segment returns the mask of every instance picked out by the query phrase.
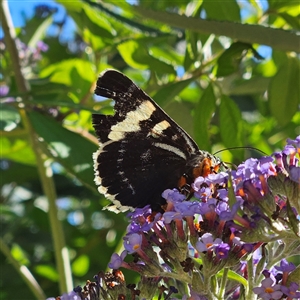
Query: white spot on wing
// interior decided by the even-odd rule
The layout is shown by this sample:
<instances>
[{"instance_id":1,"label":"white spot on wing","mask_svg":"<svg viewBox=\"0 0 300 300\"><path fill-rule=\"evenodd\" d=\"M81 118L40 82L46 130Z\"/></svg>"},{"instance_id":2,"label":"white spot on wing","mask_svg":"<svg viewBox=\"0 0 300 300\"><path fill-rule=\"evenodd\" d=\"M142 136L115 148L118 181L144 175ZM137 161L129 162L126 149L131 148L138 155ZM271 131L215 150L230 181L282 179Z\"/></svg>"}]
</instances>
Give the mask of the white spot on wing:
<instances>
[{"instance_id":1,"label":"white spot on wing","mask_svg":"<svg viewBox=\"0 0 300 300\"><path fill-rule=\"evenodd\" d=\"M116 213L123 212L130 210L133 211L134 209L134 208L127 206L122 206L122 204L114 197L117 195L111 195L107 193L107 188L100 186L97 190L113 203L113 205L109 205L103 208L103 210L108 210Z\"/></svg>"},{"instance_id":2,"label":"white spot on wing","mask_svg":"<svg viewBox=\"0 0 300 300\"><path fill-rule=\"evenodd\" d=\"M185 160L186 160L186 156L184 152L183 152L179 149L173 146L167 144L161 143L154 143L153 145L156 147L169 151L184 159Z\"/></svg>"},{"instance_id":3,"label":"white spot on wing","mask_svg":"<svg viewBox=\"0 0 300 300\"><path fill-rule=\"evenodd\" d=\"M154 138L158 138L163 132L165 130L169 127L171 126L170 123L165 120L164 121L160 121L162 122L156 124L151 130L151 134Z\"/></svg>"},{"instance_id":4,"label":"white spot on wing","mask_svg":"<svg viewBox=\"0 0 300 300\"><path fill-rule=\"evenodd\" d=\"M133 210L133 208L128 206L122 206L122 204L114 197L117 195L112 195L108 193L108 189L102 185L102 180L99 173L98 168L98 164L99 166L97 159L100 154L105 151L103 149L106 145L111 143L111 141L109 141L104 144L100 143L100 149L93 153L94 167L95 173L95 177L94 182L95 180L96 185L99 185L98 189L99 193L103 194L106 199L110 200L113 204L114 205L109 205L103 208L116 213L123 212L130 210Z\"/></svg>"},{"instance_id":5,"label":"white spot on wing","mask_svg":"<svg viewBox=\"0 0 300 300\"><path fill-rule=\"evenodd\" d=\"M125 119L121 122L118 123L114 125L110 128L111 131L108 136L109 139L114 141L118 141L124 138L126 133L129 132L136 132L140 130L140 127L139 122L141 121L148 120L152 114L156 109L154 105L149 101L144 101L133 111L131 111L127 113Z\"/></svg>"}]
</instances>

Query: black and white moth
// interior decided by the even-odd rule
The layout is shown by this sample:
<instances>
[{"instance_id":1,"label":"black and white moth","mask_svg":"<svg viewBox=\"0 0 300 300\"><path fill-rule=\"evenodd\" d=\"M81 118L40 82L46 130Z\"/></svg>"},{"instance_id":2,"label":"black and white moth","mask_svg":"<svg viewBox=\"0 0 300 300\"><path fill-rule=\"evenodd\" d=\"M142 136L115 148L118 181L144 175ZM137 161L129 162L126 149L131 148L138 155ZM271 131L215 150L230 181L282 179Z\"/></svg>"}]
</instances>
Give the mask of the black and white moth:
<instances>
[{"instance_id":1,"label":"black and white moth","mask_svg":"<svg viewBox=\"0 0 300 300\"><path fill-rule=\"evenodd\" d=\"M96 114L92 115L93 124L100 143L100 149L93 154L94 161L95 179L99 192L114 203L108 209L116 211L124 211L138 207L143 207L149 204L154 211L159 211L165 202L161 195L166 188L176 188L183 189L191 184L198 175L206 176L218 169L220 163L219 159L207 152L200 150L191 137L175 122L142 90L123 74L114 70L107 70L98 77L95 94L115 100L114 108L115 112L114 116Z\"/></svg>"}]
</instances>

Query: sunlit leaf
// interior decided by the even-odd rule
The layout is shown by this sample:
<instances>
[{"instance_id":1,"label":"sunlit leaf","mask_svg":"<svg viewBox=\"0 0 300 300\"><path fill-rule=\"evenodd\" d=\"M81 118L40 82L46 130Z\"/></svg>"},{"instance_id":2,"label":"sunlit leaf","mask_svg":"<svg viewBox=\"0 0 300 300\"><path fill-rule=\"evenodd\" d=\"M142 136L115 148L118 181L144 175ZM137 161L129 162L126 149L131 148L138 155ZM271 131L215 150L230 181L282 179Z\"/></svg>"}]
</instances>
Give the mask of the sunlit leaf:
<instances>
[{"instance_id":1,"label":"sunlit leaf","mask_svg":"<svg viewBox=\"0 0 300 300\"><path fill-rule=\"evenodd\" d=\"M57 1L65 6L69 13L77 24L80 31L86 28L92 32L93 34L98 35L104 38L109 39L113 38L116 33L114 29L104 16L100 14L94 9L92 7L81 1L75 3L64 1Z\"/></svg>"},{"instance_id":2,"label":"sunlit leaf","mask_svg":"<svg viewBox=\"0 0 300 300\"><path fill-rule=\"evenodd\" d=\"M51 16L49 17L48 17L36 28L35 29L34 35L33 35L28 43L28 46L32 48L34 48L36 47L38 42L41 41L42 41L46 34L46 32L49 27L53 21L52 16Z\"/></svg>"},{"instance_id":3,"label":"sunlit leaf","mask_svg":"<svg viewBox=\"0 0 300 300\"><path fill-rule=\"evenodd\" d=\"M159 73L168 73L175 74L174 67L169 64L151 55L146 47L140 43L136 41L131 40L118 45L118 49L123 58L127 64L134 68L145 70L143 69L151 69Z\"/></svg>"},{"instance_id":4,"label":"sunlit leaf","mask_svg":"<svg viewBox=\"0 0 300 300\"><path fill-rule=\"evenodd\" d=\"M10 138L4 136L0 137L1 148L1 152L2 158L5 158L14 161L30 165L34 165L36 163L35 156L35 155L29 142L25 137L21 135L19 136L14 136Z\"/></svg>"},{"instance_id":5,"label":"sunlit leaf","mask_svg":"<svg viewBox=\"0 0 300 300\"><path fill-rule=\"evenodd\" d=\"M221 97L220 112L220 132L222 139L222 141L226 147L242 146L242 121L241 114L237 106L232 99L224 95Z\"/></svg>"},{"instance_id":6,"label":"sunlit leaf","mask_svg":"<svg viewBox=\"0 0 300 300\"><path fill-rule=\"evenodd\" d=\"M57 271L51 266L49 265L37 265L35 268L35 272L41 276L50 280L54 282L57 282L59 278L58 275Z\"/></svg>"},{"instance_id":7,"label":"sunlit leaf","mask_svg":"<svg viewBox=\"0 0 300 300\"><path fill-rule=\"evenodd\" d=\"M240 10L239 5L238 5L236 0L218 1L216 1L204 0L202 6L205 11L207 15L207 18L217 20L225 20L236 21L240 21Z\"/></svg>"},{"instance_id":8,"label":"sunlit leaf","mask_svg":"<svg viewBox=\"0 0 300 300\"><path fill-rule=\"evenodd\" d=\"M239 66L242 59L252 47L250 44L237 42L230 45L230 47L224 51L220 57L218 58L216 68L216 75L217 77L221 77L229 75L239 70Z\"/></svg>"},{"instance_id":9,"label":"sunlit leaf","mask_svg":"<svg viewBox=\"0 0 300 300\"><path fill-rule=\"evenodd\" d=\"M159 105L163 107L176 97L179 93L189 85L189 84L195 79L191 78L189 79L183 80L176 82L171 83L163 87L157 91L153 98Z\"/></svg>"},{"instance_id":10,"label":"sunlit leaf","mask_svg":"<svg viewBox=\"0 0 300 300\"><path fill-rule=\"evenodd\" d=\"M16 128L17 125L20 121L20 116L17 110L14 108L10 106L6 105L1 105L0 108L0 113L1 117L0 124L0 130L6 131L10 131Z\"/></svg>"},{"instance_id":11,"label":"sunlit leaf","mask_svg":"<svg viewBox=\"0 0 300 300\"><path fill-rule=\"evenodd\" d=\"M76 259L72 264L72 272L77 276L81 276L85 275L88 271L89 270L90 262L89 257L86 255L82 255L77 258Z\"/></svg>"},{"instance_id":12,"label":"sunlit leaf","mask_svg":"<svg viewBox=\"0 0 300 300\"><path fill-rule=\"evenodd\" d=\"M242 276L235 272L231 270L228 270L227 277L229 279L234 280L242 284L246 289L248 286L248 281ZM224 270L223 270L219 272L218 272L217 276L220 277L222 277L224 272Z\"/></svg>"},{"instance_id":13,"label":"sunlit leaf","mask_svg":"<svg viewBox=\"0 0 300 300\"><path fill-rule=\"evenodd\" d=\"M26 265L28 266L30 262L26 254L22 248L21 249L20 245L14 244L13 245L11 249L11 254L14 258L16 260L21 264Z\"/></svg>"},{"instance_id":14,"label":"sunlit leaf","mask_svg":"<svg viewBox=\"0 0 300 300\"><path fill-rule=\"evenodd\" d=\"M47 144L54 158L55 158L70 172L86 185L94 187L93 181L94 177L94 173L92 164L92 154L97 150L97 146L81 136L64 128L57 122L47 116L44 116L36 112L30 112L29 115L33 128L37 133Z\"/></svg>"},{"instance_id":15,"label":"sunlit leaf","mask_svg":"<svg viewBox=\"0 0 300 300\"><path fill-rule=\"evenodd\" d=\"M64 84L68 86L74 85L74 70L81 79L90 82L94 82L96 77L93 64L88 61L80 59L69 59L71 60L66 60L49 66L44 68L40 74L41 77L50 77L50 81L54 83Z\"/></svg>"},{"instance_id":16,"label":"sunlit leaf","mask_svg":"<svg viewBox=\"0 0 300 300\"><path fill-rule=\"evenodd\" d=\"M299 44L300 38L294 31L280 30L275 28L267 27L255 24L241 24L237 22L206 20L198 18L190 18L186 16L163 11L154 11L150 9L146 9L139 6L133 7L141 16L176 27L191 30L195 32L223 35L233 39L237 39L242 42L251 44L256 43L270 46L283 51L294 51L299 52ZM269 39L265 39L267 35ZM283 39L286 43L282 43Z\"/></svg>"},{"instance_id":17,"label":"sunlit leaf","mask_svg":"<svg viewBox=\"0 0 300 300\"><path fill-rule=\"evenodd\" d=\"M209 151L211 150L211 146L209 134L209 126L212 116L215 111L216 107L216 100L213 89L211 83L204 91L200 99L197 104L194 117L194 125L195 139L197 143L201 149Z\"/></svg>"},{"instance_id":18,"label":"sunlit leaf","mask_svg":"<svg viewBox=\"0 0 300 300\"><path fill-rule=\"evenodd\" d=\"M297 58L293 57L289 57L286 62L286 63L281 66L277 73L272 79L268 90L269 94L269 101L270 109L272 113L277 120L281 125L285 125L289 123L296 112L299 104L300 96L299 86L300 78L299 79L300 73L299 62Z\"/></svg>"}]
</instances>

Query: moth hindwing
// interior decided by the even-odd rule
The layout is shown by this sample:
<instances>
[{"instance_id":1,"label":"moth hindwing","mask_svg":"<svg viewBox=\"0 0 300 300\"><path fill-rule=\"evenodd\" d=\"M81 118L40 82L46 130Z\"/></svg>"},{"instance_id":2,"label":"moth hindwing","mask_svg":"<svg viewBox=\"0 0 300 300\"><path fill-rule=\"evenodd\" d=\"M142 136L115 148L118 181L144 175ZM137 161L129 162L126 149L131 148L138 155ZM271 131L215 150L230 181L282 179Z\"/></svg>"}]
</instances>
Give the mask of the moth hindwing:
<instances>
[{"instance_id":1,"label":"moth hindwing","mask_svg":"<svg viewBox=\"0 0 300 300\"><path fill-rule=\"evenodd\" d=\"M100 143L100 148L94 155L95 182L99 186L98 191L114 203L112 210L121 211L137 207L143 207L149 204L157 212L165 202L161 195L165 189L177 187L184 177L184 184L193 181L195 170L201 175L205 159L211 164L210 168L218 163L214 156L205 151L201 151L191 137L175 122L142 90L123 74L114 70L107 70L98 77L95 93L100 96L106 97L115 100L114 108L115 112L114 116L96 114L92 115L93 124Z\"/></svg>"}]
</instances>

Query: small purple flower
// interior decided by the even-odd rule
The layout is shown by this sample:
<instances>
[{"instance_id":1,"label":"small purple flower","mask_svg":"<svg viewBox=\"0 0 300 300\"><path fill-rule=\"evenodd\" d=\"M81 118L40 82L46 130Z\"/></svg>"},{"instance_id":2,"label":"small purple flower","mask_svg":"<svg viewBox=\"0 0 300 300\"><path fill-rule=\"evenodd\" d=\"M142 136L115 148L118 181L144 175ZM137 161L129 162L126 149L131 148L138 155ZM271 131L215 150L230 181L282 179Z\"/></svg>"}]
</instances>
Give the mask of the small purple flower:
<instances>
[{"instance_id":1,"label":"small purple flower","mask_svg":"<svg viewBox=\"0 0 300 300\"><path fill-rule=\"evenodd\" d=\"M259 248L257 249L253 252L252 258L253 256L253 261L255 265L261 260L262 256L261 249Z\"/></svg>"},{"instance_id":2,"label":"small purple flower","mask_svg":"<svg viewBox=\"0 0 300 300\"><path fill-rule=\"evenodd\" d=\"M9 87L6 85L0 85L0 97L3 97L7 95L9 91Z\"/></svg>"},{"instance_id":3,"label":"small purple flower","mask_svg":"<svg viewBox=\"0 0 300 300\"><path fill-rule=\"evenodd\" d=\"M204 215L208 213L215 212L215 208L217 203L217 199L213 198L209 198L207 202L205 203L201 203L201 214Z\"/></svg>"},{"instance_id":4,"label":"small purple flower","mask_svg":"<svg viewBox=\"0 0 300 300\"><path fill-rule=\"evenodd\" d=\"M49 47L49 46L42 41L38 41L36 47L37 45L37 50L39 50L43 52L44 52L48 51Z\"/></svg>"},{"instance_id":5,"label":"small purple flower","mask_svg":"<svg viewBox=\"0 0 300 300\"><path fill-rule=\"evenodd\" d=\"M253 179L261 175L273 175L274 173L273 158L268 156L269 157L263 157L258 160L253 158L248 159L243 163L239 165L236 173L235 174L235 178L241 178L242 180Z\"/></svg>"},{"instance_id":6,"label":"small purple flower","mask_svg":"<svg viewBox=\"0 0 300 300\"><path fill-rule=\"evenodd\" d=\"M182 214L181 216L180 212L172 211L168 211L163 214L164 222L165 224L169 224L174 220L182 220Z\"/></svg>"},{"instance_id":7,"label":"small purple flower","mask_svg":"<svg viewBox=\"0 0 300 300\"><path fill-rule=\"evenodd\" d=\"M128 218L137 218L141 216L143 216L143 217L151 215L152 211L151 210L150 205L146 205L145 207L141 208L136 208L133 212L129 212L127 215Z\"/></svg>"},{"instance_id":8,"label":"small purple flower","mask_svg":"<svg viewBox=\"0 0 300 300\"><path fill-rule=\"evenodd\" d=\"M183 194L179 193L180 192L176 189L170 190L172 189L167 189L162 193L162 197L168 201L166 202L181 202L185 200L186 198Z\"/></svg>"},{"instance_id":9,"label":"small purple flower","mask_svg":"<svg viewBox=\"0 0 300 300\"><path fill-rule=\"evenodd\" d=\"M296 151L295 147L292 145L286 145L283 150L282 153L288 156L289 155L291 155L295 153Z\"/></svg>"},{"instance_id":10,"label":"small purple flower","mask_svg":"<svg viewBox=\"0 0 300 300\"><path fill-rule=\"evenodd\" d=\"M300 183L300 167L291 166L289 171L291 180L296 181L294 182Z\"/></svg>"},{"instance_id":11,"label":"small purple flower","mask_svg":"<svg viewBox=\"0 0 300 300\"><path fill-rule=\"evenodd\" d=\"M196 214L199 214L201 211L200 203L198 202L185 201L181 202L178 202L174 204L174 210L182 215L182 217L193 216Z\"/></svg>"},{"instance_id":12,"label":"small purple flower","mask_svg":"<svg viewBox=\"0 0 300 300\"><path fill-rule=\"evenodd\" d=\"M147 223L142 224L134 221L133 221L128 225L127 229L127 233L129 234L134 233L148 232L152 227L151 224Z\"/></svg>"},{"instance_id":13,"label":"small purple flower","mask_svg":"<svg viewBox=\"0 0 300 300\"><path fill-rule=\"evenodd\" d=\"M263 299L279 299L281 298L283 294L280 289L281 289L281 286L277 284L273 285L275 280L270 277L263 279L261 285L262 286L253 288L253 292Z\"/></svg>"},{"instance_id":14,"label":"small purple flower","mask_svg":"<svg viewBox=\"0 0 300 300\"><path fill-rule=\"evenodd\" d=\"M109 268L114 269L119 269L121 266L127 254L127 251L125 250L120 254L122 255L119 255L116 253L113 254L111 258L110 263L108 265Z\"/></svg>"},{"instance_id":15,"label":"small purple flower","mask_svg":"<svg viewBox=\"0 0 300 300\"><path fill-rule=\"evenodd\" d=\"M242 249L248 253L249 253L253 252L253 248L254 248L253 244L248 243L244 243L242 247Z\"/></svg>"},{"instance_id":16,"label":"small purple flower","mask_svg":"<svg viewBox=\"0 0 300 300\"><path fill-rule=\"evenodd\" d=\"M211 196L212 192L211 188L207 187L198 187L194 184L192 184L192 186L195 191L194 196L199 199L206 202L209 197ZM197 180L199 177L195 180L197 181ZM201 178L203 178L202 176Z\"/></svg>"},{"instance_id":17,"label":"small purple flower","mask_svg":"<svg viewBox=\"0 0 300 300\"><path fill-rule=\"evenodd\" d=\"M197 192L201 189L201 185L205 182L205 178L201 176L197 177L192 185L193 189Z\"/></svg>"},{"instance_id":18,"label":"small purple flower","mask_svg":"<svg viewBox=\"0 0 300 300\"><path fill-rule=\"evenodd\" d=\"M249 158L251 159L248 159L243 163L239 165L237 169L236 174L237 177L241 177L244 180L248 179L253 178L254 173L253 170L255 170L257 168L258 160L253 158Z\"/></svg>"},{"instance_id":19,"label":"small purple flower","mask_svg":"<svg viewBox=\"0 0 300 300\"><path fill-rule=\"evenodd\" d=\"M282 259L280 263L280 266L275 266L275 269L278 271L284 272L288 272L288 273L293 271L296 268L294 264L290 262L290 264L286 259Z\"/></svg>"},{"instance_id":20,"label":"small purple flower","mask_svg":"<svg viewBox=\"0 0 300 300\"><path fill-rule=\"evenodd\" d=\"M293 282L292 281L289 288L285 286L281 286L281 290L283 293L283 294L292 299L300 299L300 295L299 286L297 283Z\"/></svg>"},{"instance_id":21,"label":"small purple flower","mask_svg":"<svg viewBox=\"0 0 300 300\"><path fill-rule=\"evenodd\" d=\"M126 250L127 250L129 254L135 253L137 251L141 249L142 239L142 235L135 233L131 234L130 234L124 237L124 246Z\"/></svg>"},{"instance_id":22,"label":"small purple flower","mask_svg":"<svg viewBox=\"0 0 300 300\"><path fill-rule=\"evenodd\" d=\"M196 248L198 252L205 252L211 249L216 245L218 245L222 243L222 240L219 238L214 239L214 237L209 233L205 233L201 238L196 244Z\"/></svg>"},{"instance_id":23,"label":"small purple flower","mask_svg":"<svg viewBox=\"0 0 300 300\"><path fill-rule=\"evenodd\" d=\"M208 185L211 184L217 184L226 183L228 179L228 173L222 172L215 174L209 174L206 178L205 176L205 181Z\"/></svg>"},{"instance_id":24,"label":"small purple flower","mask_svg":"<svg viewBox=\"0 0 300 300\"><path fill-rule=\"evenodd\" d=\"M75 292L73 291L67 294L63 294L60 298L62 300L81 300L81 297Z\"/></svg>"},{"instance_id":25,"label":"small purple flower","mask_svg":"<svg viewBox=\"0 0 300 300\"><path fill-rule=\"evenodd\" d=\"M130 233L135 233L148 232L153 226L155 222L159 219L160 219L161 215L160 213L157 213L153 219L152 211L149 204L143 208L136 208L135 211L131 212L127 214L127 217L131 218L131 221L127 228L127 233L132 234Z\"/></svg>"},{"instance_id":26,"label":"small purple flower","mask_svg":"<svg viewBox=\"0 0 300 300\"><path fill-rule=\"evenodd\" d=\"M231 209L230 209L227 204L227 208L222 210L218 213L220 217L220 220L227 221L232 220L234 219L237 212L240 208L243 202L243 200L240 196L236 196L237 202L232 205Z\"/></svg>"},{"instance_id":27,"label":"small purple flower","mask_svg":"<svg viewBox=\"0 0 300 300\"><path fill-rule=\"evenodd\" d=\"M274 158L270 156L266 156L259 159L259 168L261 172L261 174L272 175L274 175L274 166L273 164Z\"/></svg>"},{"instance_id":28,"label":"small purple flower","mask_svg":"<svg viewBox=\"0 0 300 300\"><path fill-rule=\"evenodd\" d=\"M218 197L222 200L226 202L228 202L228 190L226 189L219 189L218 192Z\"/></svg>"},{"instance_id":29,"label":"small purple flower","mask_svg":"<svg viewBox=\"0 0 300 300\"><path fill-rule=\"evenodd\" d=\"M215 246L214 248L216 255L218 259L226 259L228 257L228 253L230 249L230 246L226 243L222 243L220 244Z\"/></svg>"},{"instance_id":30,"label":"small purple flower","mask_svg":"<svg viewBox=\"0 0 300 300\"><path fill-rule=\"evenodd\" d=\"M289 139L288 137L287 141L288 146L289 145L293 145L297 148L300 148L300 135L298 136L297 136L295 140Z\"/></svg>"}]
</instances>

